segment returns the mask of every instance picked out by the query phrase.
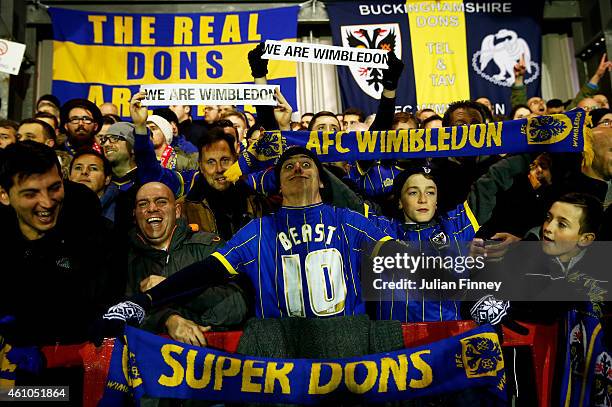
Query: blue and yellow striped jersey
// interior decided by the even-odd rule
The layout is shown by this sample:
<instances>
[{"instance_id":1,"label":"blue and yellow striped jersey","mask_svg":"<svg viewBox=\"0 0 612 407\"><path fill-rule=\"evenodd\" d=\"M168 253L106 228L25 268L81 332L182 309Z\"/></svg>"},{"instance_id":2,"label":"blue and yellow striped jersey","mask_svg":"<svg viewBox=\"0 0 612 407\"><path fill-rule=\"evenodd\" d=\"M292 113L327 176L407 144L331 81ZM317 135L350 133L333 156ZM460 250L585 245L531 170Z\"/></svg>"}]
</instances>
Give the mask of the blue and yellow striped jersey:
<instances>
[{"instance_id":1,"label":"blue and yellow striped jersey","mask_svg":"<svg viewBox=\"0 0 612 407\"><path fill-rule=\"evenodd\" d=\"M433 218L431 222L424 224L407 224L398 220L374 216L370 218L376 225L393 238L407 242L409 246L428 256L467 256L469 252L469 243L474 237L479 228L478 222L467 202L465 202L443 215ZM381 319L388 319L399 320L403 322L424 322L457 320L461 319L459 302L443 299L439 301L425 300L424 295L412 289L396 301L382 301L378 304L376 318Z\"/></svg>"},{"instance_id":2,"label":"blue and yellow striped jersey","mask_svg":"<svg viewBox=\"0 0 612 407\"><path fill-rule=\"evenodd\" d=\"M231 274L246 273L254 286L256 315L261 318L294 316L307 317L325 317L360 314L365 313L365 305L361 299L360 268L362 249L366 244L391 239L366 218L357 212L321 203L304 207L282 207L277 213L253 220L237 233L224 247L213 254Z\"/></svg>"}]
</instances>

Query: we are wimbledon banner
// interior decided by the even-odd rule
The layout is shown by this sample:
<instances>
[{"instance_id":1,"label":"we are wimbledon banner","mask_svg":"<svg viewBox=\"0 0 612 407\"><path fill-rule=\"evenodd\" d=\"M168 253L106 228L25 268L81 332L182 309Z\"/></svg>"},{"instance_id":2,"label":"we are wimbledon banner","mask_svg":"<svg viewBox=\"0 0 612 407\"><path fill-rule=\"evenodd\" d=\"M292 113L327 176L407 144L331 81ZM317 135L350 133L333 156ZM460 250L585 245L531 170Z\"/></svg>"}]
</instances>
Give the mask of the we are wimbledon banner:
<instances>
[{"instance_id":1,"label":"we are wimbledon banner","mask_svg":"<svg viewBox=\"0 0 612 407\"><path fill-rule=\"evenodd\" d=\"M246 54L259 43L266 40L296 41L298 6L240 12L173 14L106 13L81 11L59 8L49 8L54 31L52 92L63 103L72 98L86 98L97 104L110 101L119 107L121 116L129 117L129 99L143 84L230 84L253 83ZM283 94L292 106L296 106L296 63L287 61L270 61L268 78L271 85L280 85Z\"/></svg>"}]
</instances>

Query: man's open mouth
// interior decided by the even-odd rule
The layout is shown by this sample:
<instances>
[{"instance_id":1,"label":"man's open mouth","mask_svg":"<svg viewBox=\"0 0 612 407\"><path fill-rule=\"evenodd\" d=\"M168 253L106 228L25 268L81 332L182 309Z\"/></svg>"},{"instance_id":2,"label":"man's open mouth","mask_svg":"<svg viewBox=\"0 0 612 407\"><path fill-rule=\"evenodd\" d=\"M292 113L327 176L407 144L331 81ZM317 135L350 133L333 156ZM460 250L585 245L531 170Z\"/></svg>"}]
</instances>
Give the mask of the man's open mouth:
<instances>
[{"instance_id":1,"label":"man's open mouth","mask_svg":"<svg viewBox=\"0 0 612 407\"><path fill-rule=\"evenodd\" d=\"M148 224L155 226L160 225L163 220L162 218L158 217L151 217L146 220Z\"/></svg>"}]
</instances>

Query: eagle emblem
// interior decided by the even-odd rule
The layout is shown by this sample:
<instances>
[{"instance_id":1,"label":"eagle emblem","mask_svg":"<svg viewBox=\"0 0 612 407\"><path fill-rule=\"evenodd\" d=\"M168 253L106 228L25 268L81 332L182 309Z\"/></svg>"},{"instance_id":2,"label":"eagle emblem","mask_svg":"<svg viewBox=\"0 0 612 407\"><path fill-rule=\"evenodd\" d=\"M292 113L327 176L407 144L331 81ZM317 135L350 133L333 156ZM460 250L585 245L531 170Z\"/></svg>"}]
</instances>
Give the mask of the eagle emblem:
<instances>
[{"instance_id":1,"label":"eagle emblem","mask_svg":"<svg viewBox=\"0 0 612 407\"><path fill-rule=\"evenodd\" d=\"M449 239L447 235L442 231L440 231L440 232L434 235L430 236L430 240L432 244L437 250L441 250L450 246Z\"/></svg>"},{"instance_id":2,"label":"eagle emblem","mask_svg":"<svg viewBox=\"0 0 612 407\"><path fill-rule=\"evenodd\" d=\"M607 352L602 352L596 359L595 366L595 370L593 390L593 405L599 407L608 407L612 406L612 360Z\"/></svg>"},{"instance_id":3,"label":"eagle emblem","mask_svg":"<svg viewBox=\"0 0 612 407\"><path fill-rule=\"evenodd\" d=\"M586 330L584 324L581 322L574 326L570 333L570 368L573 373L574 374L583 376L586 354Z\"/></svg>"},{"instance_id":4,"label":"eagle emblem","mask_svg":"<svg viewBox=\"0 0 612 407\"><path fill-rule=\"evenodd\" d=\"M351 47L373 49L378 49L388 51L393 51L400 60L401 58L402 47L400 29L399 24L381 24L361 25L341 26L342 45L345 47ZM382 69L356 66L348 66L353 77L361 89L372 98L379 99L383 89L382 82L382 78L383 74Z\"/></svg>"},{"instance_id":5,"label":"eagle emblem","mask_svg":"<svg viewBox=\"0 0 612 407\"><path fill-rule=\"evenodd\" d=\"M526 135L527 137L528 144L553 144L561 141L567 137L571 132L573 127L570 119L565 115L558 115L533 117L526 119L527 123L521 126L521 133Z\"/></svg>"},{"instance_id":6,"label":"eagle emblem","mask_svg":"<svg viewBox=\"0 0 612 407\"><path fill-rule=\"evenodd\" d=\"M525 78L525 83L528 84L536 79L539 75L539 65L535 62L531 60L531 53L528 45L526 41L518 36L516 32L505 28L500 30L496 33L485 36L481 43L481 48L473 55L472 62L473 69L483 78L497 85L506 87L510 87L515 83L514 69L514 65L520 61L521 54L524 58L527 74ZM491 68L487 69L492 61L495 65L498 72L494 73L495 69Z\"/></svg>"},{"instance_id":7,"label":"eagle emblem","mask_svg":"<svg viewBox=\"0 0 612 407\"><path fill-rule=\"evenodd\" d=\"M497 377L499 371L503 370L504 364L501 348L496 333L482 333L461 339L463 365L468 378L476 378L488 376Z\"/></svg>"},{"instance_id":8,"label":"eagle emblem","mask_svg":"<svg viewBox=\"0 0 612 407\"><path fill-rule=\"evenodd\" d=\"M287 148L287 142L280 131L276 130L277 131L267 131L263 132L260 138L241 153L247 164L251 170L263 169L277 159Z\"/></svg>"}]
</instances>

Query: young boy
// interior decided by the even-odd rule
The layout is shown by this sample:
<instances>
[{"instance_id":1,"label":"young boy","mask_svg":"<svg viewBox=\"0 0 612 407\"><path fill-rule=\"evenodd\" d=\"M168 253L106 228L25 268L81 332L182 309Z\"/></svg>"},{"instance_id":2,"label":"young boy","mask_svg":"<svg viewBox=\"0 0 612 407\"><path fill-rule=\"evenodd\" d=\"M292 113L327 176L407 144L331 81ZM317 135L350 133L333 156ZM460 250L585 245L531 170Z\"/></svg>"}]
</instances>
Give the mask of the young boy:
<instances>
[{"instance_id":1,"label":"young boy","mask_svg":"<svg viewBox=\"0 0 612 407\"><path fill-rule=\"evenodd\" d=\"M481 177L474 183L466 201L445 214L437 214L438 190L435 171L428 167L418 167L405 170L396 177L394 184L394 195L398 201L400 215L393 219L371 216L372 220L382 229L393 238L405 241L419 252L429 256L467 256L469 252L469 244L482 224L488 220L495 205L497 191L509 189L515 177L528 171L530 160L528 155L520 155L504 159L491 166L486 174ZM377 312L378 319L393 319L407 322L422 321L441 321L461 319L460 304L456 301L445 300L437 301L427 301L423 292L411 291L400 298L380 302ZM491 239L508 240L509 234L494 234Z\"/></svg>"},{"instance_id":2,"label":"young boy","mask_svg":"<svg viewBox=\"0 0 612 407\"><path fill-rule=\"evenodd\" d=\"M557 199L551 206L539 231L532 229L525 240L532 240L536 235L541 242L542 252L546 255L543 262L532 259L526 264L522 262L527 269L524 274L524 288L533 299L546 300L585 300L597 304L603 301L608 288L610 279L600 260L606 255L599 250L587 250L596 239L603 220L603 208L601 202L592 195L580 193L568 193ZM540 309L547 309L546 303Z\"/></svg>"}]
</instances>

